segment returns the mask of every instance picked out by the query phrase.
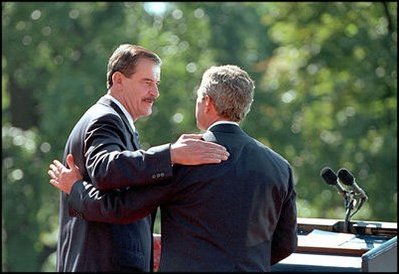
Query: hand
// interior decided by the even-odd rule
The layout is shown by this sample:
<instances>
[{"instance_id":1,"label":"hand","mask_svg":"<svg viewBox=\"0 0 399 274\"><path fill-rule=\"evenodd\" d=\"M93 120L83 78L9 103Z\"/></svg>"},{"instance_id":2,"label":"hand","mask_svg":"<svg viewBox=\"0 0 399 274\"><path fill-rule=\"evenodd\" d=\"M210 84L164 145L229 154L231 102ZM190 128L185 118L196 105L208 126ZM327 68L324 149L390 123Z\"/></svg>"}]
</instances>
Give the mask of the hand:
<instances>
[{"instance_id":1,"label":"hand","mask_svg":"<svg viewBox=\"0 0 399 274\"><path fill-rule=\"evenodd\" d=\"M224 160L227 160L229 154L226 149L222 146L218 144L201 140L202 134L182 134L176 142L171 145L171 159L173 164L192 165L196 165L214 163L219 163Z\"/></svg>"},{"instance_id":2,"label":"hand","mask_svg":"<svg viewBox=\"0 0 399 274\"><path fill-rule=\"evenodd\" d=\"M53 160L53 164L50 164L50 168L48 171L48 175L52 178L49 182L54 186L65 193L69 194L71 190L74 183L79 180L83 178L79 171L79 168L75 165L74 160L72 154L68 154L66 160L67 160L67 164L70 169L66 167L61 163L57 160Z\"/></svg>"}]
</instances>

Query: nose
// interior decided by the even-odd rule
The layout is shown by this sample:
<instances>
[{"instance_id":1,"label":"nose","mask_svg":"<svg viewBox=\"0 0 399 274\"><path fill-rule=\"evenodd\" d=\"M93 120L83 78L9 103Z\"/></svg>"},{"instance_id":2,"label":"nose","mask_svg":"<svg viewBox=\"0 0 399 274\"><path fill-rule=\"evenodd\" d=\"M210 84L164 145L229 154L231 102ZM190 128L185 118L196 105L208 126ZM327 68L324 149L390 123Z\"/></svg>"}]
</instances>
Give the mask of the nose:
<instances>
[{"instance_id":1,"label":"nose","mask_svg":"<svg viewBox=\"0 0 399 274\"><path fill-rule=\"evenodd\" d=\"M157 85L154 85L150 92L151 96L155 97L156 98L160 97L159 96L159 90Z\"/></svg>"}]
</instances>

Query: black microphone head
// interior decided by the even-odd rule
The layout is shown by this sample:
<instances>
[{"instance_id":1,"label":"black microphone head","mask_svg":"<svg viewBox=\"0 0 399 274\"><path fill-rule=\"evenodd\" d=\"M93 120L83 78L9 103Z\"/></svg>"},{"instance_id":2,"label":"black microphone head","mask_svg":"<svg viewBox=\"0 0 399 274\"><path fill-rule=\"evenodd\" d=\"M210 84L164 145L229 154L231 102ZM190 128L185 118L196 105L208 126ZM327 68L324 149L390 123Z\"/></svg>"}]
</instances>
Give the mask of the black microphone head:
<instances>
[{"instance_id":1,"label":"black microphone head","mask_svg":"<svg viewBox=\"0 0 399 274\"><path fill-rule=\"evenodd\" d=\"M324 167L321 171L320 174L323 178L327 184L332 185L336 185L337 183L337 176L332 169L328 167Z\"/></svg>"},{"instance_id":2,"label":"black microphone head","mask_svg":"<svg viewBox=\"0 0 399 274\"><path fill-rule=\"evenodd\" d=\"M347 169L343 168L340 168L338 172L338 177L340 181L344 184L349 186L353 185L354 181L354 177L353 176Z\"/></svg>"}]
</instances>

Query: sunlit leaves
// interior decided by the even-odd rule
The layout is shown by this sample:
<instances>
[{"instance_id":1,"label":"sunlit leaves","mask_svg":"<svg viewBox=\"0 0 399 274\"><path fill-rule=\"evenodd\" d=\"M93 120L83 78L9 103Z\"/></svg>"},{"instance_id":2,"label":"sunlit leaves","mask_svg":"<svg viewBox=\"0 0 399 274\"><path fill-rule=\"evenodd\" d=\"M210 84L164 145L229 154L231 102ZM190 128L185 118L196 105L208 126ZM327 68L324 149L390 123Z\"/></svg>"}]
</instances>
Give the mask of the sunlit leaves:
<instances>
[{"instance_id":1,"label":"sunlit leaves","mask_svg":"<svg viewBox=\"0 0 399 274\"><path fill-rule=\"evenodd\" d=\"M256 81L255 99L250 113L241 125L248 133L280 153L292 163L298 197L298 212L300 217L342 218L344 214L342 198L319 177L320 169L327 165L336 170L344 166L353 173L370 198L355 218L394 221L397 217L397 2L359 2L162 2L158 7L156 2L90 2L18 3L2 3L2 103L3 139L3 193L7 193L3 209L13 209L3 226L7 270L21 270L29 259L30 271L54 270L54 256L39 258L34 255L27 259L21 255L23 251L45 252L54 246L58 222L58 193L47 185L45 170L52 159L61 157L66 138L80 115L105 92L106 64L109 56L119 43L139 44L158 53L163 61L159 99L151 116L136 122L144 148L173 141L184 132L197 132L194 114L195 92L204 70L212 65L232 63L243 67ZM24 112L27 130L18 129L11 124L12 118ZM12 103L19 97L23 107L13 108ZM28 201L14 207L15 200ZM38 117L31 124L27 122L31 117Z\"/></svg>"},{"instance_id":2,"label":"sunlit leaves","mask_svg":"<svg viewBox=\"0 0 399 274\"><path fill-rule=\"evenodd\" d=\"M321 167L328 165L338 168L342 166L368 176L363 176L365 187L371 191L376 188L378 178L389 178L394 196L397 192L396 183L396 167L393 174L383 170L396 164L397 158L396 154L397 142L387 143L395 135L396 129L397 74L396 43L389 43L397 37L393 18L396 18L395 4L388 5L389 14L385 14L383 3L327 3L274 3L263 7L262 23L270 27L269 36L277 45L271 56L257 68L265 72L260 86L268 96L262 96L264 106L259 106L257 110L264 114L260 117L268 123L258 123L258 129L266 128L272 145L283 148L298 173L298 189L301 198L313 200L311 204L318 208L317 216L331 217L336 215L333 211L328 214L325 210L340 199L333 196L328 199L322 197L320 190L326 187L320 184L309 189L309 184L313 181L320 181L317 175ZM395 210L391 211L390 217L384 213L378 213L379 199L369 201L372 205L364 209L368 216L379 219L395 219ZM295 139L287 135L282 139L282 130L290 131L296 135ZM275 119L285 121L291 128L282 127ZM394 204L391 208L396 208L395 199L386 201ZM389 18L392 23L391 29L394 33L389 33ZM274 94L282 100L272 100ZM389 147L392 154L383 153ZM387 186L385 192L391 192Z\"/></svg>"}]
</instances>

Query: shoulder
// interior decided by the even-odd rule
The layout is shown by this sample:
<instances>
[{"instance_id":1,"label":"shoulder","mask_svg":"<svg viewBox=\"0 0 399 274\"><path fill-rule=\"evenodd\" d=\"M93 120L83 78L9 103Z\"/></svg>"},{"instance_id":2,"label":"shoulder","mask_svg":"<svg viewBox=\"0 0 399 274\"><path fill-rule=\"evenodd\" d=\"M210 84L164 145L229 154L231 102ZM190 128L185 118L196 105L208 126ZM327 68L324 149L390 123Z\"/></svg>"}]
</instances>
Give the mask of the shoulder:
<instances>
[{"instance_id":1,"label":"shoulder","mask_svg":"<svg viewBox=\"0 0 399 274\"><path fill-rule=\"evenodd\" d=\"M276 162L283 166L288 166L286 167L291 168L291 166L288 160L278 152L276 151L272 148L266 145L260 141L252 137L250 138L253 140L253 144L260 148L272 159Z\"/></svg>"},{"instance_id":2,"label":"shoulder","mask_svg":"<svg viewBox=\"0 0 399 274\"><path fill-rule=\"evenodd\" d=\"M89 108L83 116L83 118L85 118L94 122L99 121L114 121L117 123L122 123L122 120L120 116L117 111L110 106L99 103L96 103Z\"/></svg>"},{"instance_id":3,"label":"shoulder","mask_svg":"<svg viewBox=\"0 0 399 274\"><path fill-rule=\"evenodd\" d=\"M89 132L95 129L106 129L104 130L110 129L118 131L126 127L125 126L122 119L116 111L112 107L96 103L89 108L82 116L75 126L75 130L78 130L83 134L81 131Z\"/></svg>"}]
</instances>

